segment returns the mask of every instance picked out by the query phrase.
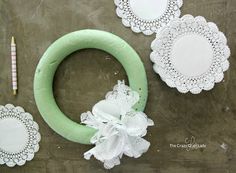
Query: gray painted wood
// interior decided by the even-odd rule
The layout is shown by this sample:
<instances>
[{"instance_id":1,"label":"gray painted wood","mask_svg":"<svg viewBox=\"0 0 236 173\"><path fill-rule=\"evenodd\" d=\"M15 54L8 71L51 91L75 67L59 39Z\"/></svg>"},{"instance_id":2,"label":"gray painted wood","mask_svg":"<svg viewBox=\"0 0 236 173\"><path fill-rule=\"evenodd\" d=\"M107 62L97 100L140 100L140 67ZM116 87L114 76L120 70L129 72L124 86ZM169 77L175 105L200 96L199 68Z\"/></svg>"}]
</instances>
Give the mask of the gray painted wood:
<instances>
[{"instance_id":1,"label":"gray painted wood","mask_svg":"<svg viewBox=\"0 0 236 173\"><path fill-rule=\"evenodd\" d=\"M215 22L226 35L232 52L230 69L225 74L225 82L218 84L211 92L204 92L199 95L181 94L174 89L170 89L152 70L152 64L149 59L150 45L155 36L145 36L141 34L134 34L129 28L125 28L115 14L115 7L112 0L33 0L0 0L0 104L11 103L22 106L28 111L32 113L39 125L42 136L41 147L34 160L21 167L9 168L0 165L0 173L76 173L80 172L89 173L102 173L106 172L119 173L127 173L131 172L144 173L236 173L236 167L236 129L236 94L235 90L236 84L236 62L235 58L236 48L236 0L184 0L184 5L182 9L182 14L203 15L210 21ZM149 129L147 138L152 144L149 151L137 160L125 157L122 160L122 165L117 167L110 171L104 170L102 164L95 160L87 161L83 159L83 153L91 147L70 142L57 135L46 124L41 117L36 107L33 95L33 77L36 66L40 58L48 46L59 37L69 32L86 28L100 29L111 32L123 38L135 48L143 60L147 72L149 84L149 99L145 112L155 121L156 126ZM80 113L90 110L97 101L103 98L105 93L111 89L118 79L126 79L125 73L121 65L108 54L97 50L84 50L75 53L68 57L61 65L56 74L54 88L56 100L61 108L72 120L79 121ZM16 38L18 49L19 95L15 98L12 96L10 66L10 39L13 34ZM185 138L195 137L197 143L203 143L208 146L204 149L192 151L170 148L170 144L184 143ZM223 143L227 144L228 150L220 148Z\"/></svg>"}]
</instances>

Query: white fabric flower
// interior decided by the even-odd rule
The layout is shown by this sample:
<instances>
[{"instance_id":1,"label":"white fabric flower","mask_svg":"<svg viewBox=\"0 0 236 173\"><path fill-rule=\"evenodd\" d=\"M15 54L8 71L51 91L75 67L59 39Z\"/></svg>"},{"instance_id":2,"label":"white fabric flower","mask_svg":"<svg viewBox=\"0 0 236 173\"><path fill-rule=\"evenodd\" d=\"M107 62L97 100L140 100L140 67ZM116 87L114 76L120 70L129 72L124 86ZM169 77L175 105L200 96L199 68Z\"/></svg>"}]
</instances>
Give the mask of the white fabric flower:
<instances>
[{"instance_id":1,"label":"white fabric flower","mask_svg":"<svg viewBox=\"0 0 236 173\"><path fill-rule=\"evenodd\" d=\"M154 122L150 119L142 112L138 112L133 109L134 104L138 102L139 98L139 94L137 92L133 91L121 81L118 81L118 85L115 86L113 90L106 95L106 99L99 102L93 107L92 112L83 113L81 116L81 121L88 126L94 128L98 130L95 135L91 139L91 143L95 144L95 147L84 153L84 158L89 160L92 155L97 159L103 162L106 169L110 169L119 164L123 154L132 157L136 158L140 157L143 153L147 151L150 145L150 143L141 137L146 135L147 131L147 127L154 125Z\"/></svg>"}]
</instances>

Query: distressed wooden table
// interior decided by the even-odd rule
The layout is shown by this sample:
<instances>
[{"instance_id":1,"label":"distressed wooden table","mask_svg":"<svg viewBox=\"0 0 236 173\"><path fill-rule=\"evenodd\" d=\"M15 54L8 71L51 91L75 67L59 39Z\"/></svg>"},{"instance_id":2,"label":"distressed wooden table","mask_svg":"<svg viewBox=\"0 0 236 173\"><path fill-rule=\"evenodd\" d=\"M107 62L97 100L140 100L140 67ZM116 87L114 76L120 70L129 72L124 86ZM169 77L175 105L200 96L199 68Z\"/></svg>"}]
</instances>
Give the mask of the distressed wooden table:
<instances>
[{"instance_id":1,"label":"distressed wooden table","mask_svg":"<svg viewBox=\"0 0 236 173\"><path fill-rule=\"evenodd\" d=\"M76 173L80 172L89 173L101 173L105 172L120 173L128 173L132 172L143 173L236 173L236 167L236 74L236 9L236 0L184 0L184 5L182 9L182 14L203 15L210 21L215 22L228 38L228 42L232 52L230 69L225 74L225 82L218 84L211 92L204 92L198 95L180 94L175 89L171 89L152 71L152 64L149 58L151 42L155 36L145 36L141 34L135 34L128 28L124 28L115 13L115 7L112 0L23 0L0 0L0 105L11 103L22 106L29 112L33 114L34 118L39 124L42 137L40 144L41 148L33 160L22 167L9 168L5 166L0 166L0 173ZM141 57L145 65L149 83L149 99L145 112L155 121L156 126L149 129L147 138L152 144L149 151L139 159L123 158L122 164L109 171L104 170L102 164L94 159L87 161L83 159L83 153L92 147L67 141L52 131L42 119L36 107L33 95L33 78L36 66L40 58L48 46L59 37L69 32L86 28L90 28L103 30L111 32L123 38L135 48ZM68 57L61 65L56 74L54 85L55 97L61 109L74 121L79 121L80 113L90 110L95 103L103 98L105 93L111 89L118 79L127 79L122 66L108 54L97 50L85 50L75 53ZM16 98L12 96L10 66L10 39L13 34L16 38L18 49L19 94ZM198 144L205 144L206 148L188 151L184 149L173 147L177 144L184 144L186 139L192 137Z\"/></svg>"}]
</instances>

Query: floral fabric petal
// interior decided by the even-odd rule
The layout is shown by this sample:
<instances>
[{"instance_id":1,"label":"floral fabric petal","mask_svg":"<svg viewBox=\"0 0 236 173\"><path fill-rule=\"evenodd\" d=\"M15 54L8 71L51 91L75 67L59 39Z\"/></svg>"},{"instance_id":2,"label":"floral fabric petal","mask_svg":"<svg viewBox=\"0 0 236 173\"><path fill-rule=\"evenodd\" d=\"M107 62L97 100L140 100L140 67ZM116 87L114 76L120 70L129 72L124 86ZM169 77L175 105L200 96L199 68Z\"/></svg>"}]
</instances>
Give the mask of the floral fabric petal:
<instances>
[{"instance_id":1,"label":"floral fabric petal","mask_svg":"<svg viewBox=\"0 0 236 173\"><path fill-rule=\"evenodd\" d=\"M145 114L142 112L131 112L124 116L122 120L127 129L128 134L131 136L137 136L142 137L146 135L147 131L147 127L150 126L154 125L153 121L147 118L146 114Z\"/></svg>"},{"instance_id":2,"label":"floral fabric petal","mask_svg":"<svg viewBox=\"0 0 236 173\"><path fill-rule=\"evenodd\" d=\"M116 104L115 103L108 100L103 100L101 101L96 104L95 105L92 110L93 115L97 116L96 117L101 119L102 121L107 122L111 121L112 120L116 121L120 119L121 111L120 107Z\"/></svg>"},{"instance_id":3,"label":"floral fabric petal","mask_svg":"<svg viewBox=\"0 0 236 173\"><path fill-rule=\"evenodd\" d=\"M110 160L114 158L119 156L123 149L125 144L125 138L124 136L114 135L110 137L109 140L105 140L102 142L97 143L95 147L88 151L83 155L88 156L92 156L93 154L95 158L103 162L106 160Z\"/></svg>"}]
</instances>

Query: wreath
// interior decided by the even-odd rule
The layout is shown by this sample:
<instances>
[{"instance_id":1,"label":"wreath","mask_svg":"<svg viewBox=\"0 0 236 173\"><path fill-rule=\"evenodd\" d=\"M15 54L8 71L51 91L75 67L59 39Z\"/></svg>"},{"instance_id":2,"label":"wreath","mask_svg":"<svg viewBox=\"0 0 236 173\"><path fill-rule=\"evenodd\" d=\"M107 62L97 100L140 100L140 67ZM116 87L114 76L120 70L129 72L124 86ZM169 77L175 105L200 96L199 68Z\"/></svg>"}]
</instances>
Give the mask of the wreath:
<instances>
[{"instance_id":1,"label":"wreath","mask_svg":"<svg viewBox=\"0 0 236 173\"><path fill-rule=\"evenodd\" d=\"M120 164L120 159L123 154L135 158L140 157L142 153L146 152L149 147L150 143L141 137L146 136L146 130L148 126L153 125L153 122L142 112L145 107L148 93L146 73L143 64L138 55L129 44L117 36L107 32L95 30L82 30L67 34L54 42L46 51L42 57L36 69L34 81L34 94L37 106L42 117L51 128L60 135L71 141L83 144L95 144L96 146L84 154L85 159L89 159L92 155L96 158L104 163L105 168L111 168L116 165ZM130 87L126 86L123 81L119 81L112 91L107 94L105 99L97 103L93 108L92 112L81 113L81 121L84 125L75 122L68 118L60 109L56 103L53 93L53 79L56 71L60 63L70 54L74 52L86 48L90 48L99 49L109 53L115 57L123 66L127 74Z\"/></svg>"}]
</instances>

